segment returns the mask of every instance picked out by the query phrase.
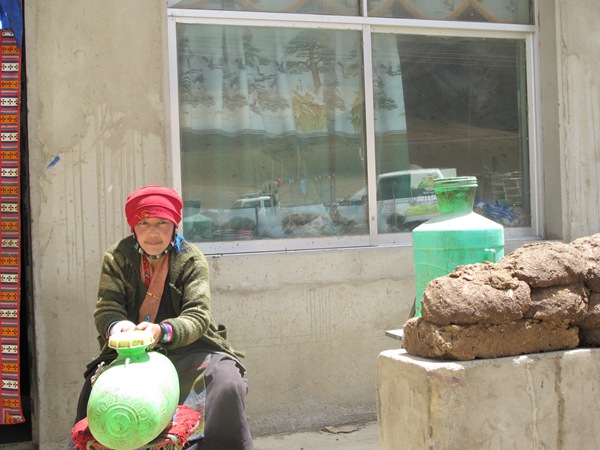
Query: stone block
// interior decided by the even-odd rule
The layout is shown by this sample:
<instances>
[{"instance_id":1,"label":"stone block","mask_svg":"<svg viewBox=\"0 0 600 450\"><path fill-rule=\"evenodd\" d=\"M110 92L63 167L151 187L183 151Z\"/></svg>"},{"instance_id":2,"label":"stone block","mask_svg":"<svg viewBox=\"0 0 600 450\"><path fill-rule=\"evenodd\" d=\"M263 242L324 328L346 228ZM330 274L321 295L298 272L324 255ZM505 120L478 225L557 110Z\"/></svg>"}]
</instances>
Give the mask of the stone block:
<instances>
[{"instance_id":1,"label":"stone block","mask_svg":"<svg viewBox=\"0 0 600 450\"><path fill-rule=\"evenodd\" d=\"M580 349L534 354L512 357L467 361L440 361L411 356L403 349L383 351L378 358L378 398L379 450L459 449L464 450L497 449L584 449L600 448L600 403L596 400L600 388L594 375L600 372L600 349Z\"/></svg>"}]
</instances>

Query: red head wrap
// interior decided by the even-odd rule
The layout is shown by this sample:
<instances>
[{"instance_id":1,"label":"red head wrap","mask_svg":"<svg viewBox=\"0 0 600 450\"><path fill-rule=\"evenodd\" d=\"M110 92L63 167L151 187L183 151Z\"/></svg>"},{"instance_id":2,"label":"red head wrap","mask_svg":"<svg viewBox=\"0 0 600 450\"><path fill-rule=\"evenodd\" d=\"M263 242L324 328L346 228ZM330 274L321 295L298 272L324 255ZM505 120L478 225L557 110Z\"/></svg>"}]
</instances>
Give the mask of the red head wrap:
<instances>
[{"instance_id":1,"label":"red head wrap","mask_svg":"<svg viewBox=\"0 0 600 450\"><path fill-rule=\"evenodd\" d=\"M161 218L169 220L177 227L181 219L181 215L183 206L183 202L179 194L173 189L156 185L149 185L136 190L128 196L125 206L125 211L128 223L133 231L136 224L142 220L149 218Z\"/></svg>"}]
</instances>

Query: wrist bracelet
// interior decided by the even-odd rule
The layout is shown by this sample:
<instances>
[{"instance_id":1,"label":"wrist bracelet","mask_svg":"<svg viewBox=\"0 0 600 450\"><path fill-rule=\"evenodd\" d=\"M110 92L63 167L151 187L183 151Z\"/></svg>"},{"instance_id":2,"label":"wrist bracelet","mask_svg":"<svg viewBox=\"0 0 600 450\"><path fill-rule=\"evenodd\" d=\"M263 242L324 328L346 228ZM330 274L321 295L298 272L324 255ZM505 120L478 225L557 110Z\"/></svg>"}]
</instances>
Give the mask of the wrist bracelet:
<instances>
[{"instance_id":1,"label":"wrist bracelet","mask_svg":"<svg viewBox=\"0 0 600 450\"><path fill-rule=\"evenodd\" d=\"M172 337L172 329L171 325L167 323L162 322L159 324L163 332L163 336L160 342L163 343L169 343Z\"/></svg>"}]
</instances>

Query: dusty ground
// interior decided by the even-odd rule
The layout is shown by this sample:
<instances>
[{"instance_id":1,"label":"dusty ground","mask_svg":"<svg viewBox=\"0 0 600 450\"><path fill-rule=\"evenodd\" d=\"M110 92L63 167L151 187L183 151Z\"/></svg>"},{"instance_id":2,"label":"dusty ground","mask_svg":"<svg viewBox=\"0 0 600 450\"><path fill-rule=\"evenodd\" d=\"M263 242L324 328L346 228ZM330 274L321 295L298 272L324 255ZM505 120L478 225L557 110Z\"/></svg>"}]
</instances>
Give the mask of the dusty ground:
<instances>
[{"instance_id":1,"label":"dusty ground","mask_svg":"<svg viewBox=\"0 0 600 450\"><path fill-rule=\"evenodd\" d=\"M377 422L369 422L369 423L346 425L348 426L330 427L322 430L258 437L254 439L255 450L335 450L339 449L350 450L377 450L378 446L378 426Z\"/></svg>"}]
</instances>

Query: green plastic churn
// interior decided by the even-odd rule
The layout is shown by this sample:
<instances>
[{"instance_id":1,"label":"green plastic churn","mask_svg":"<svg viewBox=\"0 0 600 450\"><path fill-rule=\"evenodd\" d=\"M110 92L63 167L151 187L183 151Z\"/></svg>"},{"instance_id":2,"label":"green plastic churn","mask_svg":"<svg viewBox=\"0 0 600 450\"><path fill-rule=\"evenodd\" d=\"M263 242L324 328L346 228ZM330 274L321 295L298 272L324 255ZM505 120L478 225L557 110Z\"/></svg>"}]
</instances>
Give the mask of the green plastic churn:
<instances>
[{"instance_id":1,"label":"green plastic churn","mask_svg":"<svg viewBox=\"0 0 600 450\"><path fill-rule=\"evenodd\" d=\"M170 424L177 407L179 396L179 381L176 369L168 358L159 352L147 350L154 340L152 334L147 331L128 331L111 336L109 346L117 350L118 356L105 370L98 374L93 385L87 408L88 425L92 436L105 447L118 450L132 450L144 446L154 439Z\"/></svg>"},{"instance_id":2,"label":"green plastic churn","mask_svg":"<svg viewBox=\"0 0 600 450\"><path fill-rule=\"evenodd\" d=\"M435 278L446 275L460 265L482 262L498 262L504 255L504 231L503 226L474 212L473 208L477 181L476 177L454 177L435 179L433 185L435 194L437 198L441 214L416 227L412 232L416 289L415 316L421 316L421 300L427 284Z\"/></svg>"}]
</instances>

